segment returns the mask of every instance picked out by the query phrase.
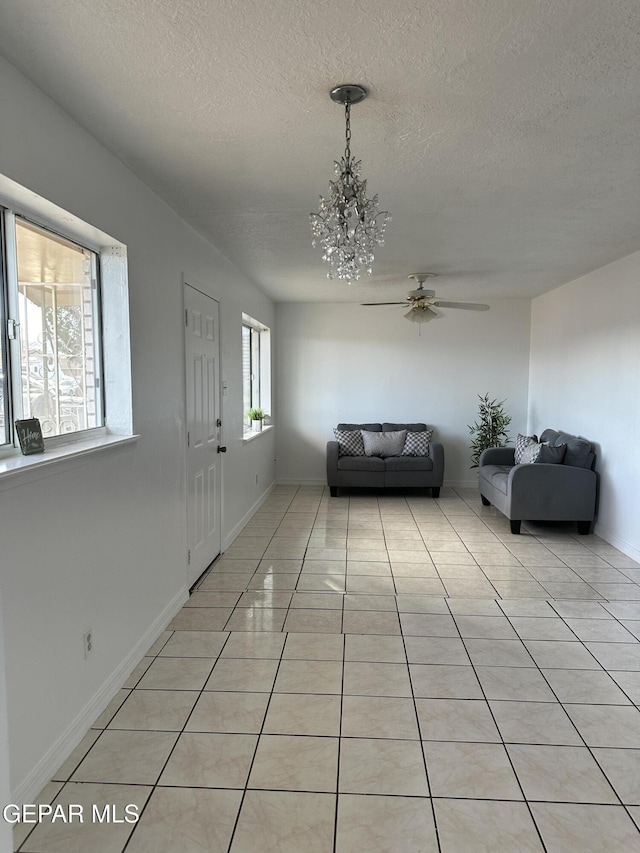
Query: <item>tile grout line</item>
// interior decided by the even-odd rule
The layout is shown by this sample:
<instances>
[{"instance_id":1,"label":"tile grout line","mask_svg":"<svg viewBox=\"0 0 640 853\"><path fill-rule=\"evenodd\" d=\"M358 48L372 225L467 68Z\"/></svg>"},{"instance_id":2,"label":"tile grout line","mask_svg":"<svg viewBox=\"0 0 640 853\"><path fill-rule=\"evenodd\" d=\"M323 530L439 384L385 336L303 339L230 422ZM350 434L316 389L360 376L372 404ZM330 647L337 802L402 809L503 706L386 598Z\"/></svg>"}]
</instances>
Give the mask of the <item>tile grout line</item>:
<instances>
[{"instance_id":1,"label":"tile grout line","mask_svg":"<svg viewBox=\"0 0 640 853\"><path fill-rule=\"evenodd\" d=\"M191 709L187 715L182 727L177 733L176 739L170 751L157 776L156 781L152 783L151 790L139 815L138 821L134 825L130 834L121 852L125 852L137 830L144 814L147 809L151 799L159 786L159 782L165 770L173 755L182 735L185 731L189 721L199 700L204 692L207 683L217 663L220 659L223 651L229 640L230 632L225 639L212 665L208 675L205 679L201 689L197 691L198 695Z\"/></svg>"},{"instance_id":2,"label":"tile grout line","mask_svg":"<svg viewBox=\"0 0 640 853\"><path fill-rule=\"evenodd\" d=\"M472 658L468 651L465 639L460 633L458 628L459 635L463 645L483 697L492 719L497 732L500 737L500 741L518 786L522 794L523 800L526 806L540 841L543 851L547 850L546 846L530 805L508 749L492 708L481 681L478 675ZM457 629L458 627L455 618L452 614Z\"/></svg>"},{"instance_id":3,"label":"tile grout line","mask_svg":"<svg viewBox=\"0 0 640 853\"><path fill-rule=\"evenodd\" d=\"M438 851L442 851L440 836L436 814L432 785L429 774L429 770L426 759L424 744L418 711L408 651L406 647L406 638L401 624L401 637L404 650L409 680L412 696L411 696L413 705L416 725L420 742L420 746L427 784L436 840L438 847Z\"/></svg>"},{"instance_id":4,"label":"tile grout line","mask_svg":"<svg viewBox=\"0 0 640 853\"><path fill-rule=\"evenodd\" d=\"M585 748L608 783L613 793L618 799L618 804L624 807L626 812L628 812L621 798L593 753L591 748L582 735L573 720L567 712L552 686L545 677L544 673L532 656L532 658L535 668L548 686L551 691L556 698L558 704L562 709L575 730L577 735L583 741L583 747L566 744L528 744L532 746L554 746L562 748L573 748L580 749ZM515 777L522 792L524 801L527 805L529 811L541 841L544 844L541 833L529 804L531 802L545 802L552 803L561 802L556 800L543 801L539 800L529 800L525 793L509 751L506 747L509 742L505 742L492 709L481 681L476 671L476 667L466 647L465 638L460 635L462 641L468 656L475 675L499 735ZM590 805L616 805L607 803L598 804L590 803ZM514 742L514 745L528 745L521 742ZM510 616L506 616L507 619L511 625ZM571 804L577 801L566 801Z\"/></svg>"}]
</instances>

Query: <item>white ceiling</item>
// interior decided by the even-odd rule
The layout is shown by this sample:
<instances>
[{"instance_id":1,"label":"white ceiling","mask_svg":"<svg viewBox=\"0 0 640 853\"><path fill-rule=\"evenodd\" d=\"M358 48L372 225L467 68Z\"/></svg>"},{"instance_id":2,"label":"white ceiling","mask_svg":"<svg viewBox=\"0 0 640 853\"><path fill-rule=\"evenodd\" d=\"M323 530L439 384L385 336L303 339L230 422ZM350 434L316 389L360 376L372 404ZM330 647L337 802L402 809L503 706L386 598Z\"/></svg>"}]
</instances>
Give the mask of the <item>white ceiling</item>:
<instances>
[{"instance_id":1,"label":"white ceiling","mask_svg":"<svg viewBox=\"0 0 640 853\"><path fill-rule=\"evenodd\" d=\"M406 275L429 269L440 275L432 285L441 297L481 300L537 295L640 248L640 4L633 0L295 0L1 0L0 52L113 152L257 284L278 301L367 301L400 298L412 286ZM352 148L383 208L392 213L385 246L378 250L372 279L352 285L328 281L319 249L312 249L308 217L332 176L333 162L344 149L344 112L327 95L339 83L360 83L370 90L369 98L352 110Z\"/></svg>"}]
</instances>

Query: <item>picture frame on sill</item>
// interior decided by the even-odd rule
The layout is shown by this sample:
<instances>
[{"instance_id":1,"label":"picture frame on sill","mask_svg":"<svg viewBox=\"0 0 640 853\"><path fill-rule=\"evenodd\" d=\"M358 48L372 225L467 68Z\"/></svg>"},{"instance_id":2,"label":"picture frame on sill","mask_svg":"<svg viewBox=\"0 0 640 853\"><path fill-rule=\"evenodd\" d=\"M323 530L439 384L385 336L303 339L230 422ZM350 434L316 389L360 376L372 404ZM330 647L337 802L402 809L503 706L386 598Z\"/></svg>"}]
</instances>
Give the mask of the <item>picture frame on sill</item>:
<instances>
[{"instance_id":1,"label":"picture frame on sill","mask_svg":"<svg viewBox=\"0 0 640 853\"><path fill-rule=\"evenodd\" d=\"M28 419L20 419L15 421L15 426L22 454L25 455L30 455L44 452L45 448L40 420L36 418L30 418Z\"/></svg>"}]
</instances>

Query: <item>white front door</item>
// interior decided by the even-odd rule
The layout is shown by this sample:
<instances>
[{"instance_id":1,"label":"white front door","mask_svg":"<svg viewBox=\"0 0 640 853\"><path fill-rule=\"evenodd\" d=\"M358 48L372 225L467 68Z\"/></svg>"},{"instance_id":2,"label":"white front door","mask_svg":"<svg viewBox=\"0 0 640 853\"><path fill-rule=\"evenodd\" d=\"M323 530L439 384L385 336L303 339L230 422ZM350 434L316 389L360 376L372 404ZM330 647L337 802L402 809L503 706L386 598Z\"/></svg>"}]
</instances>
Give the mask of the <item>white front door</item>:
<instances>
[{"instance_id":1,"label":"white front door","mask_svg":"<svg viewBox=\"0 0 640 853\"><path fill-rule=\"evenodd\" d=\"M188 586L192 585L221 551L221 470L219 404L220 398L219 333L219 303L186 283L184 287L185 320L187 431L187 506Z\"/></svg>"}]
</instances>

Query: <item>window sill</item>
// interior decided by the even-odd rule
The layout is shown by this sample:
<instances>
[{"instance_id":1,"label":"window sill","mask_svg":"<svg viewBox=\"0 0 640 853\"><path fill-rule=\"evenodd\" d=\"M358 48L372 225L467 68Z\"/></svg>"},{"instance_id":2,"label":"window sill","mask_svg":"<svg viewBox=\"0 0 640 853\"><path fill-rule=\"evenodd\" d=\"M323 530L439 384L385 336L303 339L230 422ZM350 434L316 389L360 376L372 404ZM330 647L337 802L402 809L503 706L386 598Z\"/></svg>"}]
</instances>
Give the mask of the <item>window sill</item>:
<instances>
[{"instance_id":1,"label":"window sill","mask_svg":"<svg viewBox=\"0 0 640 853\"><path fill-rule=\"evenodd\" d=\"M244 431L242 439L244 445L263 435L269 432L273 429L274 424L264 425L261 431L252 432L252 430L247 430L245 433Z\"/></svg>"},{"instance_id":2,"label":"window sill","mask_svg":"<svg viewBox=\"0 0 640 853\"><path fill-rule=\"evenodd\" d=\"M140 435L125 435L104 434L48 448L42 453L25 456L21 454L0 458L0 491L19 486L33 480L37 480L70 467L80 459L93 454L103 452L135 442L139 439Z\"/></svg>"}]
</instances>

